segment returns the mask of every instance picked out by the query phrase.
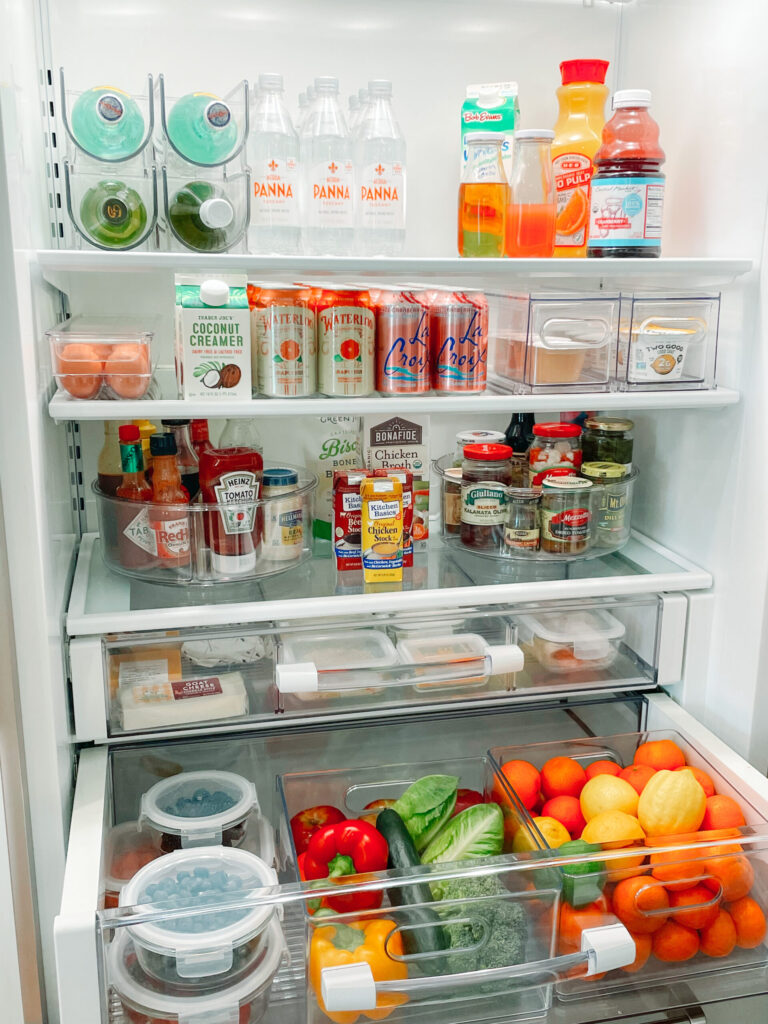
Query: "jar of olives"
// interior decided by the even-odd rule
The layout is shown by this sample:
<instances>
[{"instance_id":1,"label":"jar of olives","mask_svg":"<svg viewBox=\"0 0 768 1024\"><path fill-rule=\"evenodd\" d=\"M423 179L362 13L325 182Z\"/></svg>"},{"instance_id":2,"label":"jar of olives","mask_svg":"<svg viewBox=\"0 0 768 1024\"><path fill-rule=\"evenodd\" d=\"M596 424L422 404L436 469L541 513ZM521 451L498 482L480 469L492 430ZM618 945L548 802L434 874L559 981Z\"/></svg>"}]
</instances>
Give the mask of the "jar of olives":
<instances>
[{"instance_id":1,"label":"jar of olives","mask_svg":"<svg viewBox=\"0 0 768 1024\"><path fill-rule=\"evenodd\" d=\"M629 474L632 470L633 438L632 432L634 425L633 421L621 418L601 417L591 417L586 420L582 437L582 448L583 462L617 463L624 466L625 473Z\"/></svg>"},{"instance_id":2,"label":"jar of olives","mask_svg":"<svg viewBox=\"0 0 768 1024\"><path fill-rule=\"evenodd\" d=\"M507 518L508 490L512 483L512 450L509 446L500 444L472 444L465 446L462 472L461 540L467 547L502 552Z\"/></svg>"}]
</instances>

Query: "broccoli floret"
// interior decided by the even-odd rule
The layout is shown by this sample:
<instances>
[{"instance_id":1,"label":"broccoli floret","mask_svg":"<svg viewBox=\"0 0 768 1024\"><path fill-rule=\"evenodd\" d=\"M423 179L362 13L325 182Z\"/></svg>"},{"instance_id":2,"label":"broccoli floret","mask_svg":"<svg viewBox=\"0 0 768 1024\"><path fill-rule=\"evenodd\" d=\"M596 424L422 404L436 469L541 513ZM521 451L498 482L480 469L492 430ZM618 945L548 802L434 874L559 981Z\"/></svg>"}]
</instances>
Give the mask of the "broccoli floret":
<instances>
[{"instance_id":1,"label":"broccoli floret","mask_svg":"<svg viewBox=\"0 0 768 1024\"><path fill-rule=\"evenodd\" d=\"M509 966L525 962L527 930L525 911L495 876L485 876L469 879L439 882L441 902L471 900L472 902L451 902L450 906L437 906L438 912L444 921L444 929L449 941L448 963L450 971L454 973Z\"/></svg>"}]
</instances>

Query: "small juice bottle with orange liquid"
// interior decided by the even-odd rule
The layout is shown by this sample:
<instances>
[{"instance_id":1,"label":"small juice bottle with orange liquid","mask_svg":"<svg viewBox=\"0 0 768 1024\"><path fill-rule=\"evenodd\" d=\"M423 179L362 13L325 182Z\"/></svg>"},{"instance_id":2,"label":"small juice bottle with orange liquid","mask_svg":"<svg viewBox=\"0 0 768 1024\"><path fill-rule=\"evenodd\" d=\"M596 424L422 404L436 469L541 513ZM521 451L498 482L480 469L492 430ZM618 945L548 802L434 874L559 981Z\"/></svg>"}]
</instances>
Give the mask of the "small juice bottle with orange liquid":
<instances>
[{"instance_id":1,"label":"small juice bottle with orange liquid","mask_svg":"<svg viewBox=\"0 0 768 1024\"><path fill-rule=\"evenodd\" d=\"M525 129L515 132L513 165L510 183L510 203L508 207L505 230L505 255L509 257L526 258L552 258L554 248L556 212L550 147L555 134L549 130Z\"/></svg>"},{"instance_id":2,"label":"small juice bottle with orange liquid","mask_svg":"<svg viewBox=\"0 0 768 1024\"><path fill-rule=\"evenodd\" d=\"M494 132L470 132L463 137L467 151L467 161L463 169L459 193L458 226L458 255L465 257L501 257L504 253L506 212L509 200L509 190L502 162L502 135Z\"/></svg>"},{"instance_id":3,"label":"small juice bottle with orange liquid","mask_svg":"<svg viewBox=\"0 0 768 1024\"><path fill-rule=\"evenodd\" d=\"M562 84L557 90L559 109L552 152L557 213L554 257L585 257L587 252L590 205L590 192L594 158L602 140L602 130L605 123L604 107L609 91L604 83L609 61L591 59L565 61L560 64Z\"/></svg>"}]
</instances>

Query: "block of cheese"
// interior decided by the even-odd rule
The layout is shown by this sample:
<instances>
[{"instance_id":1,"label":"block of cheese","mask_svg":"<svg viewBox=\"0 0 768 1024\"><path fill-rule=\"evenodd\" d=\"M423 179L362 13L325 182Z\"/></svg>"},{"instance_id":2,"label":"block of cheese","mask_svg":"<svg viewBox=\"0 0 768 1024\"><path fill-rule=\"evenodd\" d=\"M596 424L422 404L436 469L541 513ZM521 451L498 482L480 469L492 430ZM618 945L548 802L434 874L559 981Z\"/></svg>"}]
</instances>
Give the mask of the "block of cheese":
<instances>
[{"instance_id":1,"label":"block of cheese","mask_svg":"<svg viewBox=\"0 0 768 1024\"><path fill-rule=\"evenodd\" d=\"M130 682L161 678L173 681L182 679L181 651L179 646L166 645L155 647L138 647L134 650L109 654L109 673L110 693L114 698L119 688Z\"/></svg>"},{"instance_id":2,"label":"block of cheese","mask_svg":"<svg viewBox=\"0 0 768 1024\"><path fill-rule=\"evenodd\" d=\"M121 727L128 732L183 725L246 716L249 709L246 687L241 673L233 672L198 678L187 678L175 680L157 678L153 680L125 682L117 691L117 704Z\"/></svg>"}]
</instances>

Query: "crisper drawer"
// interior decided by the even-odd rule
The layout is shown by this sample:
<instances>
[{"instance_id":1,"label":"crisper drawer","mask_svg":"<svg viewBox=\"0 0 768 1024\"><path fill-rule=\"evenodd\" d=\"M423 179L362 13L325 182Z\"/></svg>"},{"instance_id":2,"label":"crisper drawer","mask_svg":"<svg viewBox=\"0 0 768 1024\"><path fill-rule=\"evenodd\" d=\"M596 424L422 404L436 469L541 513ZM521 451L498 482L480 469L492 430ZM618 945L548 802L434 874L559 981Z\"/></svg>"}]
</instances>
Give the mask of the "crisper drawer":
<instances>
[{"instance_id":1,"label":"crisper drawer","mask_svg":"<svg viewBox=\"0 0 768 1024\"><path fill-rule=\"evenodd\" d=\"M369 1019L460 1024L522 1020L575 1024L647 1014L660 1021L673 1008L768 992L766 944L757 929L768 868L768 782L668 698L654 694L630 699L574 702L550 710L423 716L417 721L328 729L84 750L81 756L61 914L55 925L62 1024L96 1024L109 1007L114 1021L178 1021L212 1024L355 1024ZM660 856L676 882L691 880L693 866L724 886L750 870L754 879L739 933L745 947L723 953L728 938L713 936L713 956L627 971L644 947L612 912L616 881L606 876L626 858L626 851L533 850L533 832L486 750L546 742L567 745L596 737L634 734L635 748L648 729L674 731L693 765L705 765L719 791L737 793L749 822L708 843L690 835L641 848L643 857ZM296 838L280 845L276 865L280 884L272 884L266 849L254 859L250 827L244 843L186 848L154 856L128 880L122 907L103 910L110 830L140 817L146 792L164 779L184 781L184 772L229 771L253 784L260 811L285 836L299 803L333 796L345 814L363 813L378 784L384 799L401 796L421 770L443 775L504 803L511 842L522 833L522 849L479 861L433 861L412 868L358 875L351 883L296 882ZM469 850L481 837L456 826L456 849ZM712 900L732 910L737 896L714 887ZM412 800L410 818L428 809ZM438 765L419 757L440 753ZM346 899L339 917L328 911Z\"/></svg>"},{"instance_id":2,"label":"crisper drawer","mask_svg":"<svg viewBox=\"0 0 768 1024\"><path fill-rule=\"evenodd\" d=\"M205 729L231 730L250 727L255 723L281 728L293 719L409 713L417 708L517 704L557 694L637 690L680 680L688 606L686 595L676 594L459 608L451 612L393 613L295 623L281 622L206 631L187 631L72 639L69 646L77 738L83 741Z\"/></svg>"}]
</instances>

